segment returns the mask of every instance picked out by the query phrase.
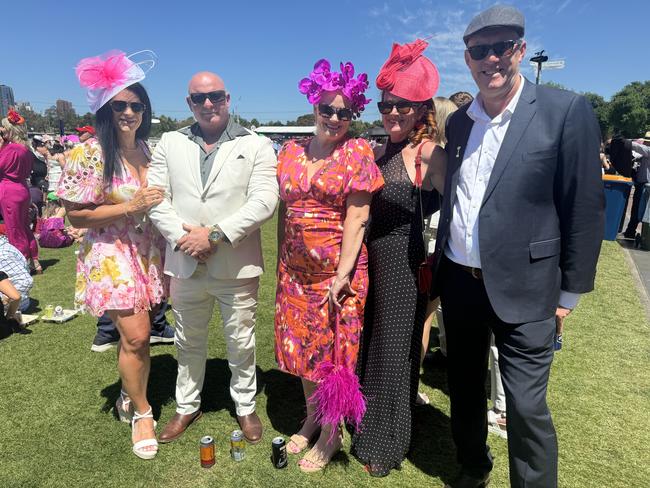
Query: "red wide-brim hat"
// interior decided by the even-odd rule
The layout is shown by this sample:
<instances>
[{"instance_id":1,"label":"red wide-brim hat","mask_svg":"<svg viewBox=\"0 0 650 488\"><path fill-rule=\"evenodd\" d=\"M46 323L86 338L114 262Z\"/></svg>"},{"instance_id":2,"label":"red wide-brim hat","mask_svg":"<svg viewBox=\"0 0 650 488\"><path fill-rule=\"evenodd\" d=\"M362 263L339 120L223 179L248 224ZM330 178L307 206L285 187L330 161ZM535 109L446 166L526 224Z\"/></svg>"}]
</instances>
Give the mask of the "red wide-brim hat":
<instances>
[{"instance_id":1,"label":"red wide-brim hat","mask_svg":"<svg viewBox=\"0 0 650 488\"><path fill-rule=\"evenodd\" d=\"M86 132L92 134L90 135L95 135L96 133L95 129L91 126L84 126L80 127L77 127L75 130L80 133L82 133Z\"/></svg>"},{"instance_id":2,"label":"red wide-brim hat","mask_svg":"<svg viewBox=\"0 0 650 488\"><path fill-rule=\"evenodd\" d=\"M376 79L377 88L383 91L387 91L396 96L414 102L422 102L432 99L437 92L440 81L438 70L431 60L422 54L428 45L426 41L419 39L411 43L401 45L394 43L389 57L382 67Z\"/></svg>"}]
</instances>

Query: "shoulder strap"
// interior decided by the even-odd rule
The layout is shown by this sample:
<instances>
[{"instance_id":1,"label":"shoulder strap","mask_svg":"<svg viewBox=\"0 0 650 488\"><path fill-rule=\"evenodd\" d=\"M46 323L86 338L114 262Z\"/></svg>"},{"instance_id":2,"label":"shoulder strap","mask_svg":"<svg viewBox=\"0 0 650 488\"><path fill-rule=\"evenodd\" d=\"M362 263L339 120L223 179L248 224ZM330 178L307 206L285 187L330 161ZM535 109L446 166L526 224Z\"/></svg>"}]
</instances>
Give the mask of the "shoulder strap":
<instances>
[{"instance_id":1,"label":"shoulder strap","mask_svg":"<svg viewBox=\"0 0 650 488\"><path fill-rule=\"evenodd\" d=\"M420 144L417 152L415 160L415 168L416 172L415 179L415 186L421 190L422 184L422 175L421 168L422 158L421 153L425 144L424 142Z\"/></svg>"},{"instance_id":2,"label":"shoulder strap","mask_svg":"<svg viewBox=\"0 0 650 488\"><path fill-rule=\"evenodd\" d=\"M422 155L421 157L422 150L426 142L420 144L417 152L415 160L415 167L416 171L415 180L415 186L418 191L418 201L420 213L421 227L422 237L424 245L424 257L426 260L427 254L427 250L428 244L426 238L426 229L424 220L422 198L422 170L421 172Z\"/></svg>"}]
</instances>

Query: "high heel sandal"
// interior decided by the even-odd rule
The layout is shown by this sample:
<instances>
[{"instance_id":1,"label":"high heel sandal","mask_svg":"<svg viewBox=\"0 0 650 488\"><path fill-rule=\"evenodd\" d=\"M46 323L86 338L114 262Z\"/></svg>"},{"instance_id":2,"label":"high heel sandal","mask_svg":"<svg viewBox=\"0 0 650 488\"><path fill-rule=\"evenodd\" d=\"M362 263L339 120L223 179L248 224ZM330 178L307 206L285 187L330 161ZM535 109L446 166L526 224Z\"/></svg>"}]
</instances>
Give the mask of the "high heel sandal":
<instances>
[{"instance_id":1,"label":"high heel sandal","mask_svg":"<svg viewBox=\"0 0 650 488\"><path fill-rule=\"evenodd\" d=\"M343 435L340 427L338 427L338 433L336 439L331 442L338 442L339 446L328 454L323 455L323 453L315 451L316 445L298 462L299 469L305 473L312 473L320 471L324 469L335 455L341 450L343 443ZM329 448L329 439L327 445Z\"/></svg>"},{"instance_id":2,"label":"high heel sandal","mask_svg":"<svg viewBox=\"0 0 650 488\"><path fill-rule=\"evenodd\" d=\"M290 441L287 445L287 451L291 454L298 454L305 450L309 445L309 444L313 442L314 438L320 434L320 428L316 428L316 429L309 437L301 435L297 433L290 437ZM296 447L296 449L291 449L289 446L293 443Z\"/></svg>"},{"instance_id":3,"label":"high heel sandal","mask_svg":"<svg viewBox=\"0 0 650 488\"><path fill-rule=\"evenodd\" d=\"M135 455L140 458L146 460L154 459L158 451L158 442L154 434L153 438L144 439L134 443L132 449ZM150 406L149 409L143 414L134 411L131 423L132 432L134 430L135 424L138 420L146 418L153 418L152 409ZM157 449L151 450L145 450L149 447L154 447ZM154 430L157 423L154 420Z\"/></svg>"},{"instance_id":4,"label":"high heel sandal","mask_svg":"<svg viewBox=\"0 0 650 488\"><path fill-rule=\"evenodd\" d=\"M116 401L115 408L120 421L127 423L131 423L133 416L133 407L127 393L123 390L121 390L120 395Z\"/></svg>"}]
</instances>

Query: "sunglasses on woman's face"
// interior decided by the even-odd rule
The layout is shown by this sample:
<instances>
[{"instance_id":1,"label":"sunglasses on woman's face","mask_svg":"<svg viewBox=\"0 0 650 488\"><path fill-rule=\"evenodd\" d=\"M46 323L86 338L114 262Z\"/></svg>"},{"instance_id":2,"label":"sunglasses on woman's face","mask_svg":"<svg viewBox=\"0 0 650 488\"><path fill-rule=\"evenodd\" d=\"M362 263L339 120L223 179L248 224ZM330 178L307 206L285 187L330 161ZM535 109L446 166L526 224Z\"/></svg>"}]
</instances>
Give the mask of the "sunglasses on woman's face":
<instances>
[{"instance_id":1,"label":"sunglasses on woman's face","mask_svg":"<svg viewBox=\"0 0 650 488\"><path fill-rule=\"evenodd\" d=\"M476 61L484 59L489 53L491 50L498 57L504 56L509 57L512 55L519 45L519 41L515 40L508 40L504 41L500 41L492 44L484 44L467 47L467 50L471 58Z\"/></svg>"},{"instance_id":2,"label":"sunglasses on woman's face","mask_svg":"<svg viewBox=\"0 0 650 488\"><path fill-rule=\"evenodd\" d=\"M212 104L216 104L223 103L226 99L226 92L223 90L219 90L206 93L190 93L190 99L193 104L199 105L203 105L206 99L209 99Z\"/></svg>"},{"instance_id":3,"label":"sunglasses on woman's face","mask_svg":"<svg viewBox=\"0 0 650 488\"><path fill-rule=\"evenodd\" d=\"M135 113L143 113L146 107L145 103L137 102L115 101L111 101L109 105L113 111L117 113L121 113L125 111L129 107Z\"/></svg>"},{"instance_id":4,"label":"sunglasses on woman's face","mask_svg":"<svg viewBox=\"0 0 650 488\"><path fill-rule=\"evenodd\" d=\"M398 113L403 115L408 114L411 110L416 108L422 104L406 101L390 102L382 101L377 103L380 114L386 115L391 113L394 107L396 108Z\"/></svg>"},{"instance_id":5,"label":"sunglasses on woman's face","mask_svg":"<svg viewBox=\"0 0 650 488\"><path fill-rule=\"evenodd\" d=\"M336 108L326 104L318 104L318 110L319 114L324 117L330 119L335 113L340 121L348 121L352 120L353 115L353 111L349 108Z\"/></svg>"}]
</instances>

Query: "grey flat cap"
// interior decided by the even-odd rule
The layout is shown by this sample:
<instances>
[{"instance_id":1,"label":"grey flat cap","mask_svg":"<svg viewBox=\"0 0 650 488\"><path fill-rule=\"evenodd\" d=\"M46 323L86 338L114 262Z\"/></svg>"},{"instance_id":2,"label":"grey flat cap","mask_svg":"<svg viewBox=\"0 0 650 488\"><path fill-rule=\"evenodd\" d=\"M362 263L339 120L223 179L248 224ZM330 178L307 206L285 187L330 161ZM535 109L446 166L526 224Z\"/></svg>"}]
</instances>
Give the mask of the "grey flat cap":
<instances>
[{"instance_id":1,"label":"grey flat cap","mask_svg":"<svg viewBox=\"0 0 650 488\"><path fill-rule=\"evenodd\" d=\"M513 28L518 33L520 37L524 37L524 16L522 12L513 6L501 5L496 5L476 15L469 24L463 36L463 41L466 43L469 37L486 28L503 27Z\"/></svg>"}]
</instances>

